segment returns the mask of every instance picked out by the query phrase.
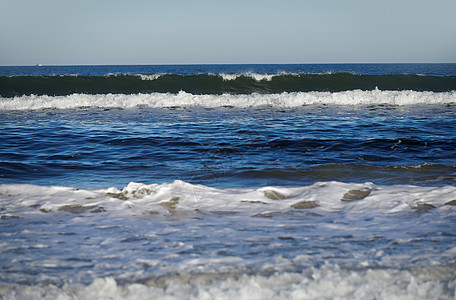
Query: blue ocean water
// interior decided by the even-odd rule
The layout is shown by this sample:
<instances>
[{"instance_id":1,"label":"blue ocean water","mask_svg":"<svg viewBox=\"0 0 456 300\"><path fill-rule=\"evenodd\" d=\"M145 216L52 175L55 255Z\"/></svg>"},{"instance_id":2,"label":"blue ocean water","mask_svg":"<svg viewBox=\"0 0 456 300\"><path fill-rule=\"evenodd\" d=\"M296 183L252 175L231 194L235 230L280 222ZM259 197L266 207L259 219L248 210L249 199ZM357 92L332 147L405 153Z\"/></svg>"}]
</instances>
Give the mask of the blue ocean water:
<instances>
[{"instance_id":1,"label":"blue ocean water","mask_svg":"<svg viewBox=\"0 0 456 300\"><path fill-rule=\"evenodd\" d=\"M192 298L247 298L352 299L407 297L417 299L454 299L456 281L456 64L332 64L324 65L221 65L0 67L0 294L7 299L17 297L52 298L56 295L73 299L163 297Z\"/></svg>"}]
</instances>

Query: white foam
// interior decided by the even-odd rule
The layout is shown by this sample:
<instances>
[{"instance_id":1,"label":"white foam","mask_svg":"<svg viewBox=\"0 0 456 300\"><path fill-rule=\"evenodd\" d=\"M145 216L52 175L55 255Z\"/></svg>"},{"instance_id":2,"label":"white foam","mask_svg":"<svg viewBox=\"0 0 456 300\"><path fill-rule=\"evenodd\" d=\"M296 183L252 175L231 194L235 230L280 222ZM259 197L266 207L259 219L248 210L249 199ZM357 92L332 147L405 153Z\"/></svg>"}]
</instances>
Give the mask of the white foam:
<instances>
[{"instance_id":1,"label":"white foam","mask_svg":"<svg viewBox=\"0 0 456 300\"><path fill-rule=\"evenodd\" d=\"M219 73L217 74L211 73L208 75L216 76L220 76L225 81L230 81L235 80L240 77L247 77L253 79L258 82L263 81L271 81L274 77L287 75L294 76L298 76L301 74L295 73L290 73L284 72L272 74L263 74L247 72L248 73Z\"/></svg>"},{"instance_id":2,"label":"white foam","mask_svg":"<svg viewBox=\"0 0 456 300\"><path fill-rule=\"evenodd\" d=\"M286 212L293 208L298 209L309 209L322 215L343 210L346 214L356 216L367 216L391 214L402 212L410 212L430 208L443 211L454 211L453 206L446 204L456 198L456 186L424 187L404 185L390 186L377 186L371 183L318 182L310 186L296 187L265 187L254 189L218 189L201 185L195 185L178 180L171 183L155 184L131 183L122 190L114 187L103 189L80 189L56 186L46 187L32 185L12 184L0 185L1 204L5 208L2 214L54 212L58 211L85 208L89 210L102 207L109 212L140 216L149 210L166 216L178 211L185 212L197 209L208 212L215 211L231 212L246 216L265 216L270 213Z\"/></svg>"},{"instance_id":3,"label":"white foam","mask_svg":"<svg viewBox=\"0 0 456 300\"><path fill-rule=\"evenodd\" d=\"M159 78L164 75L165 75L164 73L152 74L144 74L126 73L109 73L105 76L108 77L113 77L130 76L134 76L138 77L142 80L146 80L150 81L155 80ZM64 76L66 76L65 74Z\"/></svg>"},{"instance_id":4,"label":"white foam","mask_svg":"<svg viewBox=\"0 0 456 300\"><path fill-rule=\"evenodd\" d=\"M239 274L193 274L185 273L157 279L152 278L145 283L132 283L121 285L113 277L97 278L89 285L85 286L80 284L68 283L60 287L50 284L35 286L30 286L18 284L4 285L0 288L0 295L5 299L149 299L289 299L424 299L454 299L455 279L456 271L454 267L431 267L426 269L408 270L344 270L335 266L326 266L320 269L311 268L303 273L277 273L272 276Z\"/></svg>"},{"instance_id":5,"label":"white foam","mask_svg":"<svg viewBox=\"0 0 456 300\"><path fill-rule=\"evenodd\" d=\"M136 76L138 76L142 79L140 80L145 80L152 81L157 79L164 75L165 74L139 74Z\"/></svg>"},{"instance_id":6,"label":"white foam","mask_svg":"<svg viewBox=\"0 0 456 300\"><path fill-rule=\"evenodd\" d=\"M267 106L282 108L297 108L308 105L337 105L352 106L359 105L363 106L374 105L393 105L397 106L418 105L456 104L456 91L439 93L433 92L401 91L384 91L376 90L368 91L354 90L350 91L332 93L328 92L304 92L273 94L259 94L237 95L224 94L220 95L195 95L182 91L176 94L166 93L136 94L102 94L98 95L82 94L74 94L66 96L40 96L34 95L9 98L0 98L0 110L29 110L52 109L75 109L83 107L102 108L127 108L144 107L159 108L182 107L200 107L207 108L228 107L243 108Z\"/></svg>"},{"instance_id":7,"label":"white foam","mask_svg":"<svg viewBox=\"0 0 456 300\"><path fill-rule=\"evenodd\" d=\"M230 81L235 80L243 74L239 73L221 73L219 74L211 73L208 75L215 76L220 76L225 81Z\"/></svg>"}]
</instances>

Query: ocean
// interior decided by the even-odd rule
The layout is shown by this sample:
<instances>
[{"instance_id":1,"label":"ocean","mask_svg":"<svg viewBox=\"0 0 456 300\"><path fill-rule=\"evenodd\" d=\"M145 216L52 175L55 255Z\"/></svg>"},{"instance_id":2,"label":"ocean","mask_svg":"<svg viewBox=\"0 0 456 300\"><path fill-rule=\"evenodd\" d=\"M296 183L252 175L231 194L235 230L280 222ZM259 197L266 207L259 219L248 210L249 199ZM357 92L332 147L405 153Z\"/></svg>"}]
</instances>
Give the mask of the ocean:
<instances>
[{"instance_id":1,"label":"ocean","mask_svg":"<svg viewBox=\"0 0 456 300\"><path fill-rule=\"evenodd\" d=\"M46 66L0 67L0 299L456 299L456 64L300 64L294 65L171 65L119 66Z\"/></svg>"}]
</instances>

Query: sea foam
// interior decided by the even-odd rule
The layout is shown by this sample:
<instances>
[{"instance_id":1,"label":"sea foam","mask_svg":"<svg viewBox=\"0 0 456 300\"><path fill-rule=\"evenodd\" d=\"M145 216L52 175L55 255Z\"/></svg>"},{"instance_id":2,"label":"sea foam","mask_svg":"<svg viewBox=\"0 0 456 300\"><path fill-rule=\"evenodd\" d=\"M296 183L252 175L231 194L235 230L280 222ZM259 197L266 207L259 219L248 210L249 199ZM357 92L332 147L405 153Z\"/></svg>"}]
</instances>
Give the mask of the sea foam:
<instances>
[{"instance_id":1,"label":"sea foam","mask_svg":"<svg viewBox=\"0 0 456 300\"><path fill-rule=\"evenodd\" d=\"M107 212L131 215L141 215L150 210L165 216L177 211L193 211L197 209L207 211L228 211L245 216L260 217L268 217L268 214L287 212L291 209L310 209L322 215L343 210L348 214L372 216L403 212L425 211L433 209L447 211L455 208L452 200L456 199L456 186L426 187L404 185L390 186L379 186L369 183L318 182L310 186L296 187L264 187L253 189L219 189L201 185L195 185L179 180L170 183L146 184L133 182L121 189L114 187L103 189L79 189L70 187L54 186L49 187L25 184L0 184L0 194L4 198L1 202L5 208L1 214L13 214L18 211L34 213L66 211L83 213L102 207Z\"/></svg>"},{"instance_id":2,"label":"sea foam","mask_svg":"<svg viewBox=\"0 0 456 300\"><path fill-rule=\"evenodd\" d=\"M395 106L416 105L451 105L456 103L456 92L383 91L377 90L365 91L358 90L339 92L286 92L278 94L251 94L233 95L229 94L213 95L203 95L187 93L182 91L176 94L168 93L134 94L73 94L66 96L52 96L44 95L40 96L34 95L9 98L0 98L0 110L29 110L52 109L103 108L132 108L141 107L160 108L183 107L196 107L209 108L226 107L243 108L267 106L281 108L297 108L308 105L341 105L348 106L391 105Z\"/></svg>"},{"instance_id":3,"label":"sea foam","mask_svg":"<svg viewBox=\"0 0 456 300\"><path fill-rule=\"evenodd\" d=\"M159 278L150 278L146 283L139 283L119 284L113 277L99 278L95 279L90 285L85 286L78 284L66 284L61 287L50 284L39 286L26 286L19 284L5 285L0 288L0 295L8 299L164 299L438 299L453 299L450 290L455 288L454 277L456 273L455 269L450 267L431 267L426 269L397 271L389 270L342 270L336 266L326 266L321 269L311 269L303 273L279 273L271 276L238 274L192 274L187 273Z\"/></svg>"}]
</instances>

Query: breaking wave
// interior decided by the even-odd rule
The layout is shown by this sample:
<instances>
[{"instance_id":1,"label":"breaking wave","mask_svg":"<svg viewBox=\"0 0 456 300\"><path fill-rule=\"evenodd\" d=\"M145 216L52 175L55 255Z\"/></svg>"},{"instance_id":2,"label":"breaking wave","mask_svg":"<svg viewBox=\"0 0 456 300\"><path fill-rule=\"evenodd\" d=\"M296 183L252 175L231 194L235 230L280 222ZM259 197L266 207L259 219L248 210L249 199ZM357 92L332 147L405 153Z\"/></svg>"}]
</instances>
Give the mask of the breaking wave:
<instances>
[{"instance_id":1,"label":"breaking wave","mask_svg":"<svg viewBox=\"0 0 456 300\"><path fill-rule=\"evenodd\" d=\"M0 110L29 110L54 109L101 108L135 108L139 107L162 108L189 107L216 108L220 107L241 108L259 107L296 108L308 105L391 105L395 106L412 105L452 105L456 103L456 91L439 93L433 92L403 91L383 91L376 89L368 91L357 90L340 92L285 92L278 94L264 94L232 95L228 94L214 95L207 94L203 95L194 94L182 91L175 94L170 93L132 94L73 94L61 96L37 95L27 95L8 98L0 98Z\"/></svg>"},{"instance_id":2,"label":"breaking wave","mask_svg":"<svg viewBox=\"0 0 456 300\"><path fill-rule=\"evenodd\" d=\"M73 93L98 94L177 93L181 91L194 94L246 94L257 93L261 94L291 92L339 92L351 90L372 90L377 88L383 90L403 90L445 92L456 90L456 76L436 76L412 74L392 75L363 75L352 73L333 73L329 72L312 74L304 73L280 73L268 74L246 73L208 73L184 75L162 73L158 74L109 74L102 76L63 75L33 76L0 76L0 97L10 97L26 95L48 95L53 96L75 94Z\"/></svg>"}]
</instances>

